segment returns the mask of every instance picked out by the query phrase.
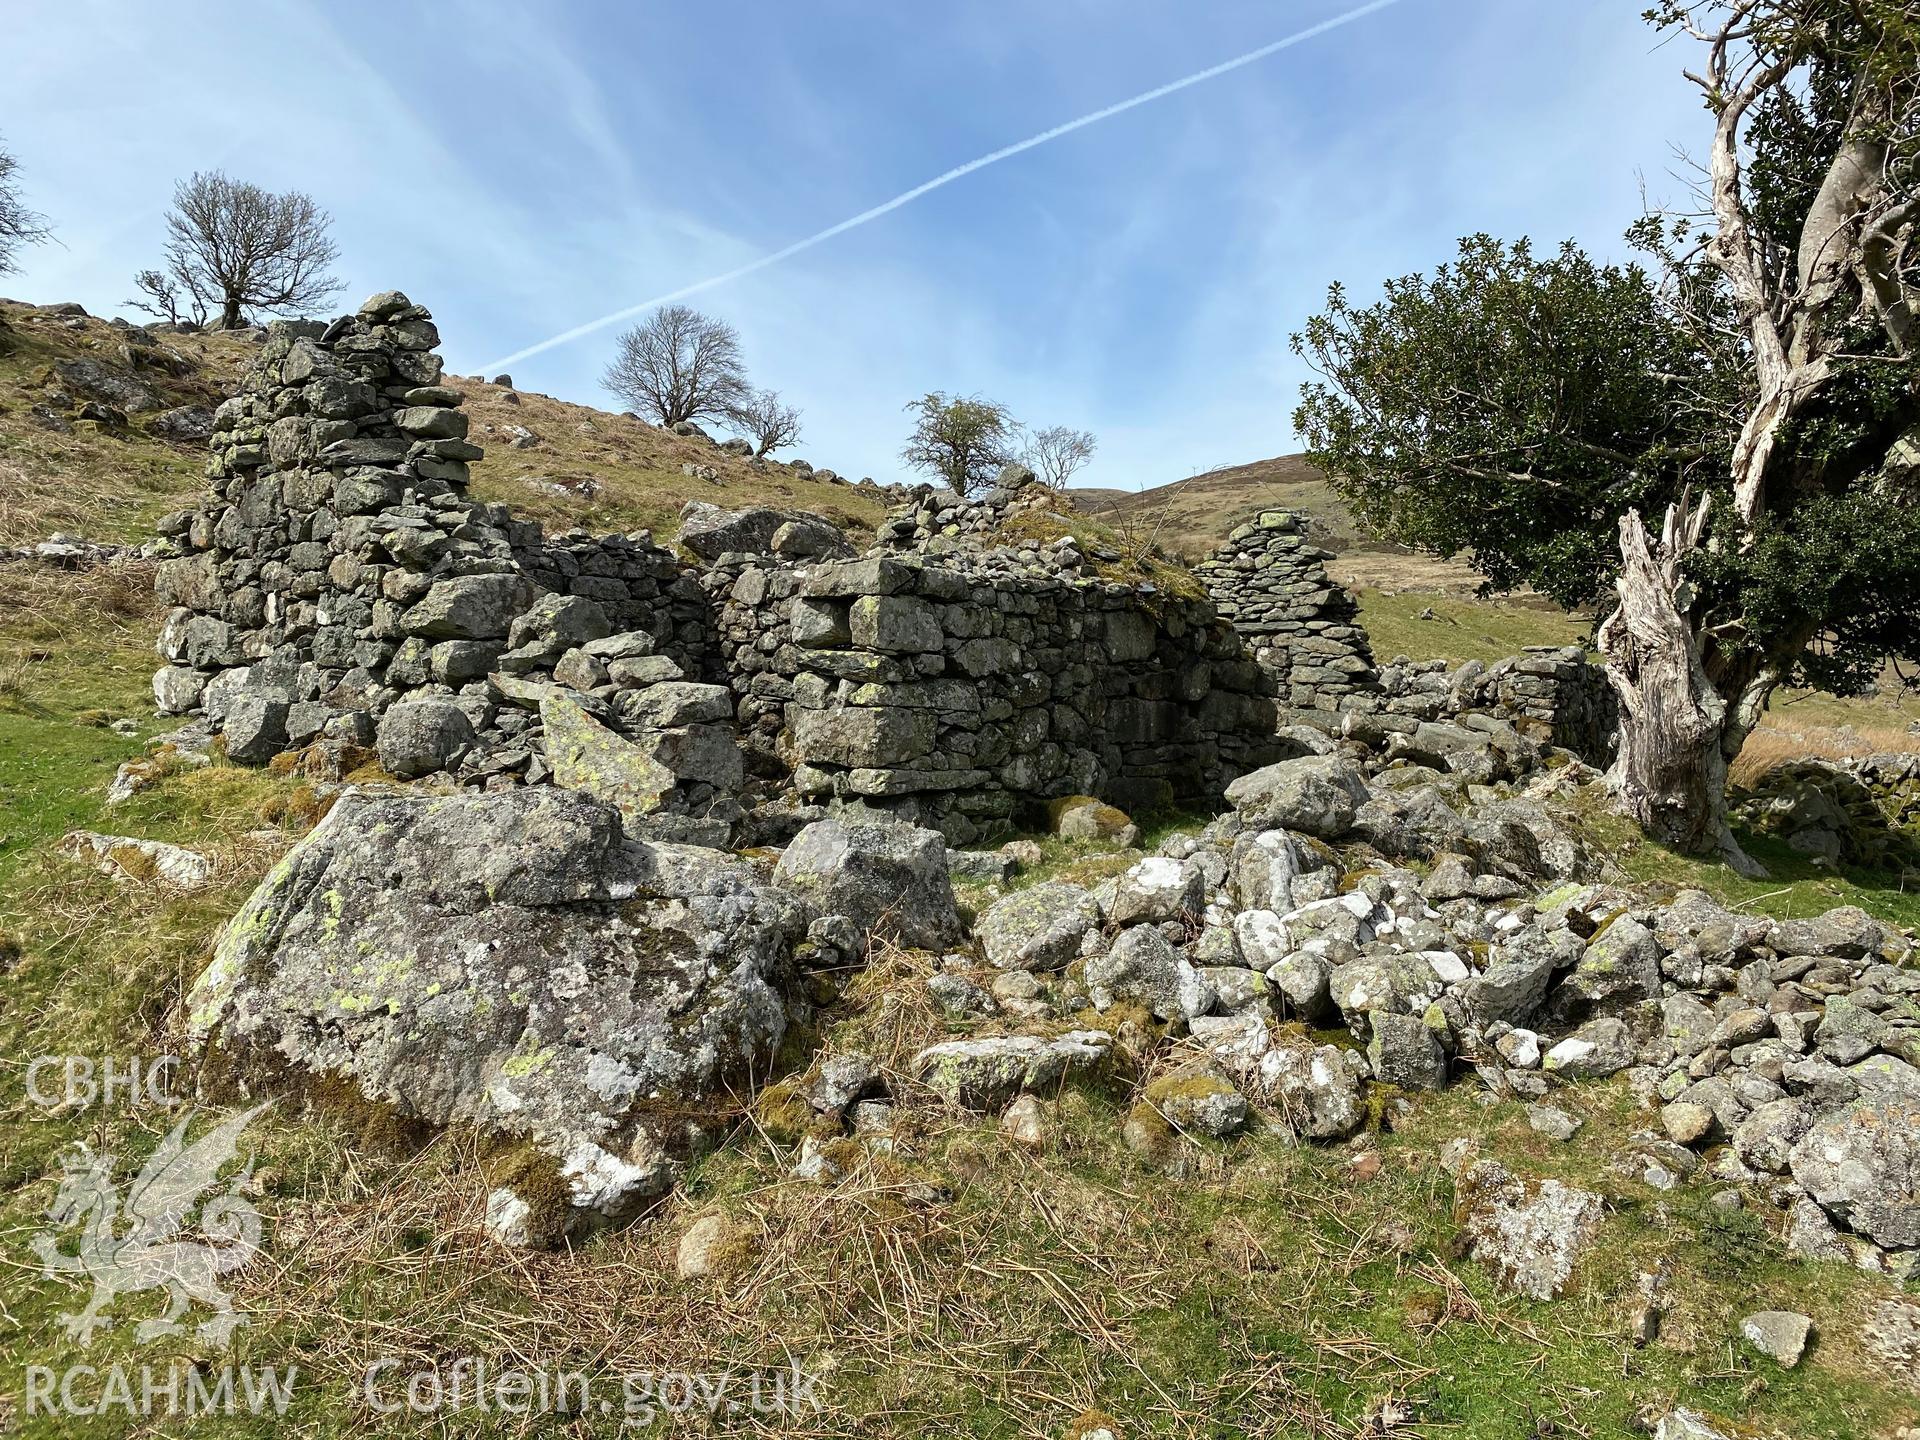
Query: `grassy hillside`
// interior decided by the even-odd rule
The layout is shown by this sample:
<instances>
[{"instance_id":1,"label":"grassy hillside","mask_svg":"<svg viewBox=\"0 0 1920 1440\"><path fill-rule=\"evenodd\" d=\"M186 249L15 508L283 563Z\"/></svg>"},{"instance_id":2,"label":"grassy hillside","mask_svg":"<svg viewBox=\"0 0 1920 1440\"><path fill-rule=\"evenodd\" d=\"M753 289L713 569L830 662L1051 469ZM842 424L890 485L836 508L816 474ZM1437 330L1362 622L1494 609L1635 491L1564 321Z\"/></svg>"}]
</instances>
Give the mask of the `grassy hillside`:
<instances>
[{"instance_id":1,"label":"grassy hillside","mask_svg":"<svg viewBox=\"0 0 1920 1440\"><path fill-rule=\"evenodd\" d=\"M1408 552L1364 534L1324 475L1298 454L1207 471L1191 478L1135 492L1106 489L1073 490L1075 503L1119 528L1148 537L1186 558L1197 559L1215 548L1235 526L1265 507L1304 510L1314 542L1337 554L1328 569L1339 580L1353 588L1459 594L1471 591L1478 581L1464 565Z\"/></svg>"},{"instance_id":2,"label":"grassy hillside","mask_svg":"<svg viewBox=\"0 0 1920 1440\"><path fill-rule=\"evenodd\" d=\"M197 500L203 485L204 446L169 443L148 432L154 416L177 405L215 405L234 390L258 343L240 334L164 336L155 361L140 363L150 351L128 347L125 331L99 319L62 316L30 306L2 303L0 312L0 546L36 541L59 529L104 542L147 539L156 517ZM779 462L756 466L699 438L681 437L624 416L453 376L448 383L466 393L473 437L488 453L474 468L475 497L505 503L555 529L573 527L604 531L650 528L670 533L677 510L690 497L725 506L766 504L814 511L856 529L869 528L885 513L879 490L821 478ZM86 399L63 380L57 366L88 360L151 390L154 403L130 409L124 429L73 418L74 410L49 398L62 389L75 404ZM66 433L44 427L33 415L34 406L53 408L73 427ZM712 479L683 474L686 464L713 470Z\"/></svg>"},{"instance_id":3,"label":"grassy hillside","mask_svg":"<svg viewBox=\"0 0 1920 1440\"><path fill-rule=\"evenodd\" d=\"M192 500L203 483L204 447L171 443L149 434L146 427L156 413L181 405L215 406L230 392L254 351L253 343L237 336L168 336L152 347L129 347L125 331L98 319L60 316L28 306L0 302L0 546L41 540L54 531L69 531L101 542L146 539L157 516ZM78 361L98 363L115 379L134 381L149 390L155 403L131 410L127 429L69 418L85 396L55 368ZM32 413L37 405L55 413L72 428L69 434L48 427ZM71 405L62 405L54 392L63 390Z\"/></svg>"},{"instance_id":4,"label":"grassy hillside","mask_svg":"<svg viewBox=\"0 0 1920 1440\"><path fill-rule=\"evenodd\" d=\"M1576 1085L1555 1098L1587 1125L1577 1144L1553 1144L1530 1128L1524 1108L1457 1086L1344 1146L1300 1146L1263 1135L1194 1144L1185 1172L1172 1180L1122 1146L1118 1130L1145 1075L1123 1071L1108 1083L1059 1095L1037 1150L1002 1134L995 1122L908 1100L897 1154L849 1153L846 1173L824 1186L792 1179L793 1137L750 1114L655 1212L568 1253L508 1257L481 1234L486 1156L458 1133L412 1149L352 1113L280 1111L246 1138L269 1249L233 1286L247 1317L233 1361L299 1369L305 1378L284 1421L238 1415L160 1421L142 1434L240 1436L627 1434L619 1376L642 1371L729 1372L798 1365L818 1378L816 1414L686 1422L687 1433L973 1437L1077 1436L1105 1417L1126 1438L1625 1436L1642 1413L1679 1403L1742 1419L1749 1437L1836 1440L1888 1437L1917 1415L1911 1393L1866 1359L1858 1337L1887 1284L1845 1266L1788 1259L1764 1207L1722 1212L1702 1185L1664 1194L1606 1165L1644 1119L1619 1083ZM178 1042L169 1019L226 917L319 813L314 794L295 778L219 765L174 775L120 808L101 801L115 762L139 747L99 724L107 715L140 715L150 618L110 578L14 577L0 625L0 655L57 651L0 704L0 820L13 842L0 857L0 1044L7 1054L164 1054ZM1608 1199L1608 1243L1583 1262L1572 1298L1544 1305L1500 1291L1456 1250L1452 1183L1439 1155L1459 1140L1522 1171L1595 1188ZM561 1421L479 1410L400 1421L371 1414L354 1400L367 1365L398 1356L404 1372L471 1354L504 1367L583 1373L617 1408ZM0 1225L16 1258L42 1227L66 1146L80 1139L131 1162L148 1155L174 1117L154 1110L34 1110L14 1084L0 1098ZM1753 912L1805 915L1847 901L1912 924L1914 901L1863 877L1785 870L1763 887L1619 835L1619 852L1635 874L1702 884ZM820 1026L830 1046L889 1054L942 1031L922 988L933 957L887 954L828 1007ZM215 888L197 896L103 878L52 853L51 839L74 824L191 844L217 860ZM0 1367L71 1363L58 1318L86 1297L17 1263L0 1280ZM1743 1314L1778 1305L1812 1314L1820 1340L1791 1372L1728 1342ZM125 1416L27 1418L14 1381L0 1381L0 1428L30 1436L116 1437L134 1429ZM85 1352L91 1365L218 1364L191 1337L137 1345L124 1324ZM734 1234L719 1274L679 1281L674 1251L694 1220L718 1215ZM1657 1345L1628 1339L1640 1273L1664 1266L1668 1307ZM1115 863L1048 839L1049 873L1090 879ZM155 1296L127 1296L116 1313L155 1314Z\"/></svg>"}]
</instances>

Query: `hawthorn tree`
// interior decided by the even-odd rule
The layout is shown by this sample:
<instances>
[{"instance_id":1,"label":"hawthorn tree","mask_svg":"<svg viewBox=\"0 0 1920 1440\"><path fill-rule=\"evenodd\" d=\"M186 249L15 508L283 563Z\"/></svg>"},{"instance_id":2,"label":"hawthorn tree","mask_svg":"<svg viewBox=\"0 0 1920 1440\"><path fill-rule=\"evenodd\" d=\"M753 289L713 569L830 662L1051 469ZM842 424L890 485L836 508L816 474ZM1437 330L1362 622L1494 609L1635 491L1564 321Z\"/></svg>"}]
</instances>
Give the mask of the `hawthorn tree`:
<instances>
[{"instance_id":1,"label":"hawthorn tree","mask_svg":"<svg viewBox=\"0 0 1920 1440\"><path fill-rule=\"evenodd\" d=\"M238 328L253 313L304 315L322 308L344 283L326 273L339 254L328 234L331 216L300 191L274 194L216 171L195 174L176 185L173 208L166 217L165 268L138 272L135 285L146 298L132 304L174 322L205 323L208 315L217 313L220 328Z\"/></svg>"},{"instance_id":2,"label":"hawthorn tree","mask_svg":"<svg viewBox=\"0 0 1920 1440\"><path fill-rule=\"evenodd\" d=\"M22 198L16 176L19 162L9 153L0 148L0 274L11 273L15 268L13 257L21 247L44 240L51 233L43 216L29 209Z\"/></svg>"},{"instance_id":3,"label":"hawthorn tree","mask_svg":"<svg viewBox=\"0 0 1920 1440\"><path fill-rule=\"evenodd\" d=\"M1052 426L1032 433L1019 457L1036 473L1042 482L1054 489L1064 489L1073 477L1092 457L1097 447L1096 437L1089 431L1063 426Z\"/></svg>"},{"instance_id":4,"label":"hawthorn tree","mask_svg":"<svg viewBox=\"0 0 1920 1440\"><path fill-rule=\"evenodd\" d=\"M1530 583L1566 605L1602 602L1597 637L1622 714L1610 780L1629 812L1657 839L1758 872L1726 826L1726 771L1778 685L1807 684L1846 693L1868 686L1886 661L1920 656L1920 369L1913 315L1920 298L1920 26L1903 0L1669 0L1647 18L1694 39L1705 59L1690 75L1714 119L1699 216L1644 216L1631 233L1658 270L1595 265L1570 244L1547 261L1482 236L1463 242L1455 263L1389 283L1379 303L1356 309L1338 288L1293 343L1323 378L1304 387L1296 423L1318 461L1364 519L1391 538L1449 555L1466 552L1492 590Z\"/></svg>"},{"instance_id":5,"label":"hawthorn tree","mask_svg":"<svg viewBox=\"0 0 1920 1440\"><path fill-rule=\"evenodd\" d=\"M784 403L778 393L771 390L750 391L742 400L730 409L726 417L729 425L754 445L754 458L763 457L774 450L793 445L800 437L800 411Z\"/></svg>"},{"instance_id":6,"label":"hawthorn tree","mask_svg":"<svg viewBox=\"0 0 1920 1440\"><path fill-rule=\"evenodd\" d=\"M652 416L663 426L704 418L725 421L751 399L737 333L730 325L678 303L657 308L642 323L620 334L615 358L603 376L603 386L637 410Z\"/></svg>"},{"instance_id":7,"label":"hawthorn tree","mask_svg":"<svg viewBox=\"0 0 1920 1440\"><path fill-rule=\"evenodd\" d=\"M1021 430L1003 405L977 397L951 397L943 392L931 392L904 407L915 416L915 426L901 457L908 466L939 476L958 495L967 496L987 488L1002 467L1017 458Z\"/></svg>"}]
</instances>

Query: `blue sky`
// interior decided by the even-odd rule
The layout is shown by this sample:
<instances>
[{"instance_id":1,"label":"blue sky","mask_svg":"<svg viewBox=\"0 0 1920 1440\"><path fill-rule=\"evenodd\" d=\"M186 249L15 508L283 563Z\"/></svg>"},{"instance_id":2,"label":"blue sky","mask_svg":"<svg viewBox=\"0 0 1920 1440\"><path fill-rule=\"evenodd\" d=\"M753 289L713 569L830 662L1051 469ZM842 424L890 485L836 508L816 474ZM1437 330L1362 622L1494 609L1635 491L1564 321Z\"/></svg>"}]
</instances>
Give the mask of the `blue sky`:
<instances>
[{"instance_id":1,"label":"blue sky","mask_svg":"<svg viewBox=\"0 0 1920 1440\"><path fill-rule=\"evenodd\" d=\"M450 368L462 374L613 310L738 267L992 150L1340 15L1356 0L972 0L944 5L832 0L714 4L112 3L14 1L0 125L32 205L52 219L62 244L28 251L5 293L119 314L136 270L157 261L173 179L200 167L311 194L334 215L345 309L378 289L401 288L437 315ZM1032 424L1071 423L1101 438L1084 483L1136 487L1298 448L1289 422L1302 373L1286 342L1336 279L1369 296L1387 276L1430 267L1475 229L1551 244L1568 235L1617 258L1644 179L1653 197L1680 197L1673 147L1700 148L1704 116L1678 71L1685 56L1639 22L1635 0L1403 0L1284 52L1032 149L690 303L737 326L755 382L781 390L806 416L799 454L852 475L899 480L904 403L929 388L992 396ZM514 364L521 387L606 406L598 381L617 331L608 328Z\"/></svg>"}]
</instances>

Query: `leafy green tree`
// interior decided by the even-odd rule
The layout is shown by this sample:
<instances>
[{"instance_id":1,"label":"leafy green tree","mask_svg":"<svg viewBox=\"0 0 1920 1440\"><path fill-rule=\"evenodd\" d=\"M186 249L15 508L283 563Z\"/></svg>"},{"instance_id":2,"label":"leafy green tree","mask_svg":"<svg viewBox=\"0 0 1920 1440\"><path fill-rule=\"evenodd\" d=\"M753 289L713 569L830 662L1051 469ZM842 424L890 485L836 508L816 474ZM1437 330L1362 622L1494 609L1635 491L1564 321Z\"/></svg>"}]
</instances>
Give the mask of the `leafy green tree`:
<instances>
[{"instance_id":1,"label":"leafy green tree","mask_svg":"<svg viewBox=\"0 0 1920 1440\"><path fill-rule=\"evenodd\" d=\"M1004 465L1017 458L1020 430L1004 406L977 397L951 397L942 392L931 392L905 407L915 418L914 429L901 455L908 466L938 476L960 496L970 495L986 488Z\"/></svg>"},{"instance_id":2,"label":"leafy green tree","mask_svg":"<svg viewBox=\"0 0 1920 1440\"><path fill-rule=\"evenodd\" d=\"M1913 318L1920 299L1920 22L1897 0L1738 0L1661 6L1648 19L1693 38L1705 57L1692 79L1714 120L1699 217L1648 215L1630 233L1659 271L1596 265L1570 245L1549 261L1482 236L1465 241L1454 264L1389 283L1380 302L1356 309L1337 286L1294 343L1323 378L1305 386L1295 421L1317 460L1365 519L1391 538L1449 555L1465 552L1493 590L1529 583L1568 606L1601 601L1598 635L1623 716L1611 781L1627 809L1657 838L1758 871L1734 842L1725 820L1726 769L1781 683L1859 690L1888 659L1920 656L1920 368ZM1665 512L1656 537L1642 517Z\"/></svg>"}]
</instances>

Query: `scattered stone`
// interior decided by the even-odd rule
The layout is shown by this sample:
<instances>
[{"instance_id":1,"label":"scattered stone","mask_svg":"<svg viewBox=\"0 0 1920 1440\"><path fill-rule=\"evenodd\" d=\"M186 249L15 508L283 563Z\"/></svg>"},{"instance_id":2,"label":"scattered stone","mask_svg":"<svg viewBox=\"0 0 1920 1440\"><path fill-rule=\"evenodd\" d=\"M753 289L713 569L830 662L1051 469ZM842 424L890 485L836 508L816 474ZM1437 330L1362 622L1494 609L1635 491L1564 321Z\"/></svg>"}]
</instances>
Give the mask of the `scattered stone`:
<instances>
[{"instance_id":1,"label":"scattered stone","mask_svg":"<svg viewBox=\"0 0 1920 1440\"><path fill-rule=\"evenodd\" d=\"M725 1273L738 1267L745 1259L751 1240L726 1215L716 1213L704 1216L694 1221L683 1234L676 1251L676 1268L679 1278L687 1280Z\"/></svg>"},{"instance_id":2,"label":"scattered stone","mask_svg":"<svg viewBox=\"0 0 1920 1440\"><path fill-rule=\"evenodd\" d=\"M1151 1082L1144 1091L1145 1101L1177 1132L1202 1134L1215 1139L1225 1139L1243 1128L1250 1114L1246 1100L1217 1066L1205 1064L1174 1071Z\"/></svg>"},{"instance_id":3,"label":"scattered stone","mask_svg":"<svg viewBox=\"0 0 1920 1440\"><path fill-rule=\"evenodd\" d=\"M976 919L975 934L989 963L1001 969L1033 971L1061 969L1079 956L1086 933L1099 927L1100 909L1089 892L1076 885L1050 881L1016 892L993 903Z\"/></svg>"},{"instance_id":4,"label":"scattered stone","mask_svg":"<svg viewBox=\"0 0 1920 1440\"><path fill-rule=\"evenodd\" d=\"M1147 1006L1157 1018L1189 1020L1207 1013L1216 997L1200 973L1153 926L1143 925L1124 931L1106 952L1086 961L1085 977L1096 1008L1107 1009L1117 1001L1133 1001Z\"/></svg>"},{"instance_id":5,"label":"scattered stone","mask_svg":"<svg viewBox=\"0 0 1920 1440\"><path fill-rule=\"evenodd\" d=\"M1540 1104L1528 1105L1526 1113L1529 1125L1534 1131L1557 1141L1570 1141L1582 1126L1583 1122L1557 1107Z\"/></svg>"},{"instance_id":6,"label":"scattered stone","mask_svg":"<svg viewBox=\"0 0 1920 1440\"><path fill-rule=\"evenodd\" d=\"M915 1057L914 1068L921 1081L945 1102L958 1108L985 1111L1000 1110L1023 1090L1045 1090L1057 1087L1071 1074L1098 1068L1106 1059L1111 1038L1102 1031L1071 1031L1049 1040L1034 1036L1002 1036L944 1042L924 1049Z\"/></svg>"},{"instance_id":7,"label":"scattered stone","mask_svg":"<svg viewBox=\"0 0 1920 1440\"><path fill-rule=\"evenodd\" d=\"M203 888L211 881L215 866L210 858L198 852L165 842L78 830L67 833L59 843L59 852L84 861L109 878L127 884L157 881L175 889L192 892Z\"/></svg>"},{"instance_id":8,"label":"scattered stone","mask_svg":"<svg viewBox=\"0 0 1920 1440\"><path fill-rule=\"evenodd\" d=\"M1793 1369L1803 1356L1812 1328L1811 1318L1793 1311L1769 1310L1749 1315L1741 1323L1741 1334L1746 1341L1761 1353L1776 1361L1784 1368Z\"/></svg>"},{"instance_id":9,"label":"scattered stone","mask_svg":"<svg viewBox=\"0 0 1920 1440\"><path fill-rule=\"evenodd\" d=\"M1236 779L1227 788L1226 797L1248 825L1263 829L1286 829L1326 839L1338 839L1351 829L1359 807L1369 798L1364 779L1351 762L1335 756L1310 756L1275 764Z\"/></svg>"},{"instance_id":10,"label":"scattered stone","mask_svg":"<svg viewBox=\"0 0 1920 1440\"><path fill-rule=\"evenodd\" d=\"M1000 1125L1001 1132L1018 1144L1030 1149L1039 1150L1046 1148L1049 1137L1046 1108L1038 1098L1030 1094L1023 1094L1014 1099L1003 1114Z\"/></svg>"},{"instance_id":11,"label":"scattered stone","mask_svg":"<svg viewBox=\"0 0 1920 1440\"><path fill-rule=\"evenodd\" d=\"M1519 1179L1494 1160L1476 1163L1461 1180L1461 1204L1469 1255L1487 1267L1504 1287L1538 1300L1556 1299L1565 1291L1577 1263L1598 1235L1604 1206L1599 1196L1550 1179L1536 1182Z\"/></svg>"}]
</instances>

